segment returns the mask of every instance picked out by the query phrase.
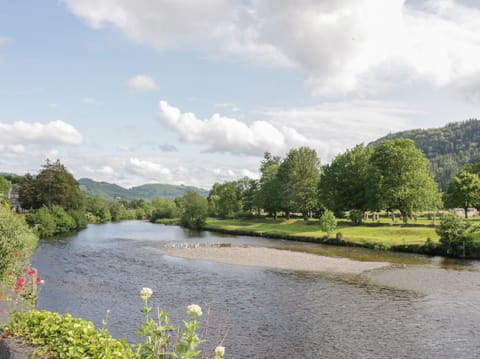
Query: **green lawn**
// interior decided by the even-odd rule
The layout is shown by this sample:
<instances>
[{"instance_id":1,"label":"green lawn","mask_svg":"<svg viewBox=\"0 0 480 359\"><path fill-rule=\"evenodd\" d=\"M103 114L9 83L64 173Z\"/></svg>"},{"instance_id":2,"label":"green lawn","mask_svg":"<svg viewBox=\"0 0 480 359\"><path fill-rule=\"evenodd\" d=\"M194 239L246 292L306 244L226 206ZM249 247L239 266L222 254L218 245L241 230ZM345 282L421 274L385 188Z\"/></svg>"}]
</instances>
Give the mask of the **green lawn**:
<instances>
[{"instance_id":1,"label":"green lawn","mask_svg":"<svg viewBox=\"0 0 480 359\"><path fill-rule=\"evenodd\" d=\"M420 219L405 226L399 221L394 225L391 220L384 219L377 223L372 223L370 220L367 224L356 226L351 225L347 222L340 222L336 230L329 235L334 238L337 232L342 232L344 241L361 244L374 245L380 244L388 248L393 245L423 245L428 237L434 242L438 242L438 237L433 226L431 226L431 221ZM206 229L217 230L222 230L263 235L281 236L281 235L300 238L304 237L309 238L324 238L327 234L321 231L316 220L305 221L302 219L280 220L275 221L271 219L233 220L220 220L211 218L207 220Z\"/></svg>"}]
</instances>

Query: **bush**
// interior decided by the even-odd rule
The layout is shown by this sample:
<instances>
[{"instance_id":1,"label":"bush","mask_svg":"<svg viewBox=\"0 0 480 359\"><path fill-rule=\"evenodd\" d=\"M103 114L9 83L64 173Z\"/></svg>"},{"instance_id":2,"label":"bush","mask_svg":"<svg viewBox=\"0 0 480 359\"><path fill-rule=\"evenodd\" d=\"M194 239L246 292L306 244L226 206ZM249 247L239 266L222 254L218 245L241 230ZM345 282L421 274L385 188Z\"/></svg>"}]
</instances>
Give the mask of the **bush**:
<instances>
[{"instance_id":1,"label":"bush","mask_svg":"<svg viewBox=\"0 0 480 359\"><path fill-rule=\"evenodd\" d=\"M82 358L131 359L177 358L190 359L197 359L202 353L199 347L205 340L201 339L197 334L200 318L203 314L201 307L195 304L188 306L187 313L190 317L190 321L184 321L184 329L177 328L169 324L169 314L158 309L157 322L150 317L152 309L148 302L153 293L150 288L144 288L139 292L143 302L143 307L141 311L144 315L145 319L137 333L145 338L144 343L134 344L135 352L131 349L124 339L118 340L112 338L106 329L96 330L93 323L74 317L69 314L62 315L46 311L29 311L12 313L10 323L5 326L4 331L7 335L21 337L24 341L37 346L35 355L47 353L49 358L61 358L78 359ZM214 359L224 359L225 350L224 346L217 346L214 351ZM201 358L208 358L203 354Z\"/></svg>"},{"instance_id":2,"label":"bush","mask_svg":"<svg viewBox=\"0 0 480 359\"><path fill-rule=\"evenodd\" d=\"M38 234L40 238L46 238L50 237L54 235L56 231L56 223L55 219L50 212L44 205L42 207L27 215L26 219L29 225L35 229Z\"/></svg>"},{"instance_id":3,"label":"bush","mask_svg":"<svg viewBox=\"0 0 480 359\"><path fill-rule=\"evenodd\" d=\"M358 225L362 224L363 220L364 214L362 210L354 209L355 210L351 210L349 214L349 217L353 224Z\"/></svg>"},{"instance_id":4,"label":"bush","mask_svg":"<svg viewBox=\"0 0 480 359\"><path fill-rule=\"evenodd\" d=\"M88 223L86 214L85 210L81 209L76 209L78 210L71 210L67 211L68 215L74 220L76 229L82 229L86 228Z\"/></svg>"},{"instance_id":5,"label":"bush","mask_svg":"<svg viewBox=\"0 0 480 359\"><path fill-rule=\"evenodd\" d=\"M9 212L0 206L0 280L6 284L11 285L14 277L20 270L21 261L31 256L38 242L38 238L25 222L22 216ZM10 272L11 275L7 276Z\"/></svg>"},{"instance_id":6,"label":"bush","mask_svg":"<svg viewBox=\"0 0 480 359\"><path fill-rule=\"evenodd\" d=\"M68 233L76 228L76 223L74 219L61 207L57 205L54 205L51 211L51 213L55 221L56 226L55 229L55 234Z\"/></svg>"},{"instance_id":7,"label":"bush","mask_svg":"<svg viewBox=\"0 0 480 359\"><path fill-rule=\"evenodd\" d=\"M112 338L106 330L96 331L93 323L73 317L69 314L62 315L46 311L27 311L22 313L16 312L11 315L11 321L4 330L10 334L23 337L33 344L41 346L53 357L60 358L133 358L133 352L124 340L119 341Z\"/></svg>"},{"instance_id":8,"label":"bush","mask_svg":"<svg viewBox=\"0 0 480 359\"><path fill-rule=\"evenodd\" d=\"M442 216L440 224L436 231L440 238L440 243L442 248L446 255L457 257L464 257L469 254L472 241L473 240L472 233L473 228L471 228L469 223L457 215L451 213L447 213Z\"/></svg>"},{"instance_id":9,"label":"bush","mask_svg":"<svg viewBox=\"0 0 480 359\"><path fill-rule=\"evenodd\" d=\"M321 230L329 235L331 232L335 230L337 225L335 216L334 215L330 210L325 210L322 216L320 217L319 222Z\"/></svg>"}]
</instances>

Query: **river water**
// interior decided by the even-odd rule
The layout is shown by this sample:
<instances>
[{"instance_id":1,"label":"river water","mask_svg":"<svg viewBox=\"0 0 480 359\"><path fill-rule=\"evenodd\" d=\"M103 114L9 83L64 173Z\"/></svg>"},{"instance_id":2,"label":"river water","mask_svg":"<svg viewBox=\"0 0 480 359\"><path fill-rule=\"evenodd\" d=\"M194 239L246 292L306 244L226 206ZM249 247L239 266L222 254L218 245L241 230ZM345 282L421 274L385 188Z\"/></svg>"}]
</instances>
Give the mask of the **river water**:
<instances>
[{"instance_id":1,"label":"river water","mask_svg":"<svg viewBox=\"0 0 480 359\"><path fill-rule=\"evenodd\" d=\"M179 325L186 316L185 308L192 303L211 308L205 352L209 353L221 337L225 336L226 358L480 358L480 265L479 261L459 262L401 254L392 254L359 249L314 245L278 240L189 231L179 227L158 225L137 221L90 225L87 229L65 239L41 241L33 259L33 263L46 282L40 294L39 308L69 313L95 322L99 327L109 309L108 327L114 337L124 337L130 342L138 341L135 333L142 321L141 302L138 293L142 287L150 287L155 291L150 304L159 306L171 314L172 323ZM183 259L167 256L161 250L166 246L187 245L239 245L276 247L365 260L391 261L394 267L360 276L346 276L244 267Z\"/></svg>"}]
</instances>

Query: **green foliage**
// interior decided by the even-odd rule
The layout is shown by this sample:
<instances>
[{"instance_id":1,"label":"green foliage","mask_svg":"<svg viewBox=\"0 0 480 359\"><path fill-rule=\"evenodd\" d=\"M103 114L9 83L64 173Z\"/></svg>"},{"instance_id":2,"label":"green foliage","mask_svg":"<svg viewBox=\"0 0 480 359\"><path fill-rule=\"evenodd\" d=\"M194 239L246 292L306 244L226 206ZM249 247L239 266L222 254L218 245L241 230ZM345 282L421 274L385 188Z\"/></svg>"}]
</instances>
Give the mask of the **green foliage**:
<instances>
[{"instance_id":1,"label":"green foliage","mask_svg":"<svg viewBox=\"0 0 480 359\"><path fill-rule=\"evenodd\" d=\"M12 272L14 274L18 272L18 262L19 258L27 258L32 255L38 241L38 238L28 226L21 215L14 214L0 206L0 281L4 282L4 283L9 281L6 277L8 273Z\"/></svg>"},{"instance_id":2,"label":"green foliage","mask_svg":"<svg viewBox=\"0 0 480 359\"><path fill-rule=\"evenodd\" d=\"M68 215L73 219L75 223L75 227L73 228L79 229L83 229L87 227L88 222L85 210L83 208L81 209L72 209L67 211Z\"/></svg>"},{"instance_id":3,"label":"green foliage","mask_svg":"<svg viewBox=\"0 0 480 359\"><path fill-rule=\"evenodd\" d=\"M82 199L77 182L74 178L58 160L52 164L48 159L39 174L34 178L27 174L22 183L19 194L22 207L35 209L45 205L50 209L54 205L58 205L66 209L82 207Z\"/></svg>"},{"instance_id":4,"label":"green foliage","mask_svg":"<svg viewBox=\"0 0 480 359\"><path fill-rule=\"evenodd\" d=\"M129 219L129 214L127 210L123 204L119 202L114 202L112 203L111 203L109 208L111 215L112 222L113 221L118 221L122 220Z\"/></svg>"},{"instance_id":5,"label":"green foliage","mask_svg":"<svg viewBox=\"0 0 480 359\"><path fill-rule=\"evenodd\" d=\"M364 213L362 210L354 209L349 212L349 217L353 224L358 225L362 224Z\"/></svg>"},{"instance_id":6,"label":"green foliage","mask_svg":"<svg viewBox=\"0 0 480 359\"><path fill-rule=\"evenodd\" d=\"M235 218L239 216L242 210L243 205L242 198L242 191L237 181L231 181L233 182L215 183L213 186L208 197L210 212L213 216L224 218Z\"/></svg>"},{"instance_id":7,"label":"green foliage","mask_svg":"<svg viewBox=\"0 0 480 359\"><path fill-rule=\"evenodd\" d=\"M399 139L383 142L376 148L370 159L370 181L367 191L371 209L379 209L400 210L405 222L414 211L438 208L440 204L440 198L437 187L428 168L428 162L422 152L415 147L413 141L405 139Z\"/></svg>"},{"instance_id":8,"label":"green foliage","mask_svg":"<svg viewBox=\"0 0 480 359\"><path fill-rule=\"evenodd\" d=\"M87 358L134 358L133 352L124 340L119 341L111 337L107 330L96 330L93 323L73 317L69 314L62 315L46 311L27 311L22 313L18 312L11 313L11 322L6 326L5 331L13 335L22 337L32 344L39 346L53 358L76 358L80 359Z\"/></svg>"},{"instance_id":9,"label":"green foliage","mask_svg":"<svg viewBox=\"0 0 480 359\"><path fill-rule=\"evenodd\" d=\"M51 208L51 213L55 221L56 227L55 232L56 234L65 233L69 232L76 228L76 222L61 206L55 205Z\"/></svg>"},{"instance_id":10,"label":"green foliage","mask_svg":"<svg viewBox=\"0 0 480 359\"><path fill-rule=\"evenodd\" d=\"M320 201L327 208L335 212L351 210L352 209L363 210L368 208L367 196L366 192L369 173L369 161L374 148L359 145L334 158L331 164L324 166L321 174L319 191Z\"/></svg>"},{"instance_id":11,"label":"green foliage","mask_svg":"<svg viewBox=\"0 0 480 359\"><path fill-rule=\"evenodd\" d=\"M69 359L98 358L113 359L117 358L128 359L197 359L201 353L198 346L205 341L200 339L197 333L200 318L202 314L201 308L197 305L193 304L187 308L187 313L191 319L184 322L185 329L181 330L169 324L169 318L168 313L159 310L157 322L150 318L151 308L147 302L152 294L152 290L148 288L142 288L140 295L144 303L141 311L145 315L145 319L137 333L145 338L143 343L135 344L135 352L131 349L124 339L118 340L112 338L106 329L96 330L93 323L85 320L73 317L69 314L62 315L46 311L29 311L12 313L10 322L4 327L4 332L13 336L19 337L37 347L35 355L47 354L49 358ZM223 359L225 348L218 345L215 349L215 359Z\"/></svg>"},{"instance_id":12,"label":"green foliage","mask_svg":"<svg viewBox=\"0 0 480 359\"><path fill-rule=\"evenodd\" d=\"M8 194L11 186L9 181L3 176L0 176L0 205L4 203L8 203Z\"/></svg>"},{"instance_id":13,"label":"green foliage","mask_svg":"<svg viewBox=\"0 0 480 359\"><path fill-rule=\"evenodd\" d=\"M35 229L38 234L40 238L48 238L53 236L56 232L56 221L54 217L48 208L44 206L34 211L26 216L26 220L29 224L31 226Z\"/></svg>"},{"instance_id":14,"label":"green foliage","mask_svg":"<svg viewBox=\"0 0 480 359\"><path fill-rule=\"evenodd\" d=\"M337 225L336 219L332 211L328 210L325 210L323 214L320 218L319 220L320 228L322 231L327 233L328 235L336 229Z\"/></svg>"},{"instance_id":15,"label":"green foliage","mask_svg":"<svg viewBox=\"0 0 480 359\"><path fill-rule=\"evenodd\" d=\"M96 196L97 197L86 197L86 209L88 221L91 223L108 223L111 219L111 215L109 206L108 202L104 199L100 197Z\"/></svg>"},{"instance_id":16,"label":"green foliage","mask_svg":"<svg viewBox=\"0 0 480 359\"><path fill-rule=\"evenodd\" d=\"M281 206L284 211L288 212L299 212L303 214L304 218L308 217L310 213L316 209L318 205L318 199L317 192L320 175L319 169L320 163L315 150L305 147L290 150L286 158L279 167L277 176L280 183Z\"/></svg>"},{"instance_id":17,"label":"green foliage","mask_svg":"<svg viewBox=\"0 0 480 359\"><path fill-rule=\"evenodd\" d=\"M40 238L48 238L58 234L67 233L74 230L86 228L87 222L86 214L83 209L72 209L65 211L61 206L55 205L50 210L45 206L33 211L26 216L26 219L29 225L35 229Z\"/></svg>"},{"instance_id":18,"label":"green foliage","mask_svg":"<svg viewBox=\"0 0 480 359\"><path fill-rule=\"evenodd\" d=\"M153 199L151 203L152 209L150 219L151 222L155 222L159 219L169 219L178 218L180 215L180 211L181 211L176 202L162 198L163 197L158 197Z\"/></svg>"},{"instance_id":19,"label":"green foliage","mask_svg":"<svg viewBox=\"0 0 480 359\"><path fill-rule=\"evenodd\" d=\"M188 228L195 228L197 229L202 228L206 220L208 213L208 201L197 193L195 192L187 192L183 198L182 209L183 207L183 212L181 216L181 224Z\"/></svg>"},{"instance_id":20,"label":"green foliage","mask_svg":"<svg viewBox=\"0 0 480 359\"><path fill-rule=\"evenodd\" d=\"M466 219L468 216L468 208L475 207L480 207L480 177L476 174L465 171L461 171L451 180L444 195L444 203L447 208L452 208L459 207L464 209Z\"/></svg>"},{"instance_id":21,"label":"green foliage","mask_svg":"<svg viewBox=\"0 0 480 359\"><path fill-rule=\"evenodd\" d=\"M274 156L267 152L264 156L264 160L261 163L260 171L261 173L261 178L259 182L259 191L255 194L254 199L255 206L263 209L276 217L276 213L280 210L280 201L279 186L280 184L277 175L281 160L280 157Z\"/></svg>"},{"instance_id":22,"label":"green foliage","mask_svg":"<svg viewBox=\"0 0 480 359\"><path fill-rule=\"evenodd\" d=\"M441 190L445 191L451 179L463 168L465 164L479 162L480 160L480 120L472 119L467 121L449 124L442 128L422 130L422 129L410 130L389 135L376 141L373 145L377 145L385 140L404 138L413 140L416 147L423 152L430 162L430 167Z\"/></svg>"},{"instance_id":23,"label":"green foliage","mask_svg":"<svg viewBox=\"0 0 480 359\"><path fill-rule=\"evenodd\" d=\"M455 257L464 257L470 255L470 248L473 241L472 232L476 229L471 227L470 223L455 214L449 213L442 216L440 224L436 231L440 238L440 244L446 254Z\"/></svg>"}]
</instances>

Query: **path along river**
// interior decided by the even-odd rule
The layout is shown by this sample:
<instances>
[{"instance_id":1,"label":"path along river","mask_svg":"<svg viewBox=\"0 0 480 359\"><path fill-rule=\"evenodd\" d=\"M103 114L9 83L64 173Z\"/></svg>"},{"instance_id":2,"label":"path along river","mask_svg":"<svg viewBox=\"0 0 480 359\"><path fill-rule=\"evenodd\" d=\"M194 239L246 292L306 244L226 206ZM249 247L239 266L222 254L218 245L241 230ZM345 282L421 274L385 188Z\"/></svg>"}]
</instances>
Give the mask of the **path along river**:
<instances>
[{"instance_id":1,"label":"path along river","mask_svg":"<svg viewBox=\"0 0 480 359\"><path fill-rule=\"evenodd\" d=\"M179 227L158 225L137 221L92 225L85 230L65 239L41 241L32 262L46 282L40 294L39 308L68 313L93 321L100 327L107 310L110 310L108 327L115 337L124 337L130 342L138 341L135 332L142 321L141 302L138 293L142 287L151 287L154 292L151 303L169 312L173 323L178 324L186 317L185 308L192 303L211 308L207 343L204 350L208 352L226 331L226 358L480 358L480 261L458 262L443 259L310 244L203 232L192 232ZM360 275L311 272L242 266L174 257L166 254L170 248L211 246L272 247L361 260L391 262L392 266L367 272Z\"/></svg>"}]
</instances>

